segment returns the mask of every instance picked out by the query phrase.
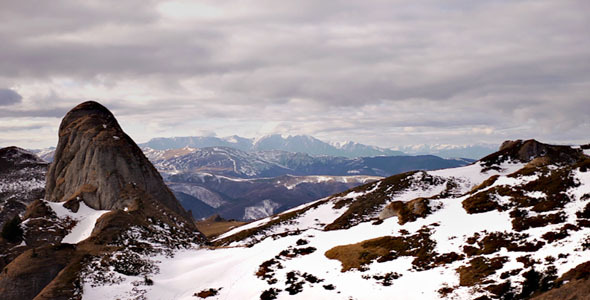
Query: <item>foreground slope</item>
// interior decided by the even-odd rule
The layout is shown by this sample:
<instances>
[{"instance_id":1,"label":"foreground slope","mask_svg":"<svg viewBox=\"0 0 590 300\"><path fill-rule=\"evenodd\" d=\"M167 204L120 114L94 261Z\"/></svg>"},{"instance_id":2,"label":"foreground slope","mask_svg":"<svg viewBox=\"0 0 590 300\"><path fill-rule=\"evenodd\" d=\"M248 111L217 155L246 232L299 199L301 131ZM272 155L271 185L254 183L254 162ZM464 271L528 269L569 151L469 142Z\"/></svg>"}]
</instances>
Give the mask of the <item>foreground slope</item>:
<instances>
[{"instance_id":1,"label":"foreground slope","mask_svg":"<svg viewBox=\"0 0 590 300\"><path fill-rule=\"evenodd\" d=\"M143 149L146 155L165 178L169 187L182 199L185 208L191 208L196 219L216 213L228 219L257 219L281 212L292 207L347 190L382 177L417 169L429 170L466 165L468 161L456 159L444 159L433 156L400 156L366 157L353 159L342 157L313 157L307 154L281 151L247 152L225 147L197 148L187 148L164 150Z\"/></svg>"},{"instance_id":2,"label":"foreground slope","mask_svg":"<svg viewBox=\"0 0 590 300\"><path fill-rule=\"evenodd\" d=\"M178 251L174 259L160 258L159 270L152 278L154 283L145 294L148 298L191 299L213 295L212 299L487 299L520 299L538 296L544 299L560 299L555 294L571 292L573 284L586 286L590 262L590 158L579 149L548 145L531 140L505 143L499 151L469 166L435 171L419 171L400 174L257 221L229 231L212 242L213 247ZM122 281L119 285L85 290L87 299L94 299L104 294L114 298L124 296L132 287L131 281Z\"/></svg>"},{"instance_id":3,"label":"foreground slope","mask_svg":"<svg viewBox=\"0 0 590 300\"><path fill-rule=\"evenodd\" d=\"M165 185L161 177L134 142L125 134L110 111L98 103L90 101L76 106L63 118L59 132L59 141L55 157L48 171L45 200L38 199L29 205L22 216L22 223L11 226L9 238L0 239L0 249L8 249L1 254L3 260L8 263L0 274L0 294L2 299L81 299L85 283L94 286L117 281L120 275L135 277L135 290L127 296L135 298L142 298L142 287L150 284L148 276L156 267L150 257L159 254L170 255L174 249L191 247L202 241L202 235L197 231L190 213L186 212Z\"/></svg>"}]
</instances>

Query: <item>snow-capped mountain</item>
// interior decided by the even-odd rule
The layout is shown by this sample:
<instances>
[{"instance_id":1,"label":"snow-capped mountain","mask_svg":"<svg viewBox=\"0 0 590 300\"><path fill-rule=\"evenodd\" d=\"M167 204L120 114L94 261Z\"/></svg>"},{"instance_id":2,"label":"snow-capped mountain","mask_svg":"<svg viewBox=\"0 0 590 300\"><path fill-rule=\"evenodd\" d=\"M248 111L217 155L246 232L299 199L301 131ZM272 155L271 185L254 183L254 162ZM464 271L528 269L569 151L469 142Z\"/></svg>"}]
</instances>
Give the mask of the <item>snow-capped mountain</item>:
<instances>
[{"instance_id":1,"label":"snow-capped mountain","mask_svg":"<svg viewBox=\"0 0 590 300\"><path fill-rule=\"evenodd\" d=\"M548 145L532 140L506 141L497 152L467 166L427 171L409 171L365 184L229 230L207 242L140 149L122 130L111 112L96 102L84 102L70 111L62 122L55 160L48 171L45 198L33 201L22 215L3 226L0 241L0 295L7 299L388 299L398 296L407 299L586 299L590 280L590 145L573 147ZM0 156L1 171L17 168L5 174L18 173L18 168L45 165L37 157L21 149L12 148ZM301 177L285 176L273 183L291 191L309 183L318 184L332 180L349 181L346 177L316 176ZM272 199L260 196L257 202L244 207L244 213L253 217L274 213L281 204ZM177 173L168 175L170 180L181 176L183 182L212 182L223 184L222 176ZM165 157L177 158L185 154L179 153ZM248 184L252 179L234 179Z\"/></svg>"},{"instance_id":2,"label":"snow-capped mountain","mask_svg":"<svg viewBox=\"0 0 590 300\"><path fill-rule=\"evenodd\" d=\"M142 149L146 155L165 178L169 187L174 191L185 208L191 210L195 218L200 219L216 213L227 219L248 220L263 217L284 211L298 205L334 194L373 180L414 169L429 170L468 164L463 160L453 160L443 159L433 156L385 156L350 159L350 158L325 156L317 157L302 153L287 152L278 150L255 152L247 152L227 147L185 148L165 150Z\"/></svg>"},{"instance_id":3,"label":"snow-capped mountain","mask_svg":"<svg viewBox=\"0 0 590 300\"><path fill-rule=\"evenodd\" d=\"M364 145L352 142L341 144L336 143L332 144L328 143L307 135L283 136L279 134L273 134L257 138L243 138L236 135L222 138L214 137L184 137L162 138L155 138L139 146L160 150L176 149L187 147L197 148L216 147L229 147L248 152L276 150L291 152L298 152L308 154L314 156L340 156L352 158L357 157L384 156L403 155L402 152L384 148Z\"/></svg>"},{"instance_id":4,"label":"snow-capped mountain","mask_svg":"<svg viewBox=\"0 0 590 300\"><path fill-rule=\"evenodd\" d=\"M201 219L217 213L228 219L249 219L263 214L249 214L244 210L254 211L263 205L261 201L268 200L279 205L272 210L266 209L261 211L270 214L281 212L294 206L336 193L340 192L371 180L376 180L381 177L416 169L430 170L463 165L471 162L459 159L443 159L432 156L385 156L354 158L323 156L312 156L301 152L297 153L277 150L248 152L228 147L219 147L197 148L185 147L171 150L156 150L149 148L142 148L143 152L167 181L168 186L173 190L176 196L187 210L191 210L195 219ZM294 182L298 181L306 183L286 190L284 177ZM46 159L50 160L53 154L50 149L38 153L45 155ZM315 181L308 178L329 178L329 180ZM213 180L195 180L195 178L216 178Z\"/></svg>"},{"instance_id":5,"label":"snow-capped mountain","mask_svg":"<svg viewBox=\"0 0 590 300\"><path fill-rule=\"evenodd\" d=\"M148 147L154 149L160 150L175 149L187 147L197 148L214 147L230 147L244 151L251 151L254 139L244 138L235 135L223 138L215 137L201 137L197 136L164 138L154 138L145 143L138 145L141 147Z\"/></svg>"},{"instance_id":6,"label":"snow-capped mountain","mask_svg":"<svg viewBox=\"0 0 590 300\"><path fill-rule=\"evenodd\" d=\"M182 172L195 173L208 173L225 176L241 178L249 178L272 177L284 175L323 175L344 176L355 175L386 176L414 169L424 169L429 170L464 165L472 161L460 159L444 159L434 156L386 156L351 158L328 156L317 157L299 152L290 152L275 150L271 151L247 152L228 147L186 148L166 150L143 149L144 153L163 174L174 174Z\"/></svg>"},{"instance_id":7,"label":"snow-capped mountain","mask_svg":"<svg viewBox=\"0 0 590 300\"><path fill-rule=\"evenodd\" d=\"M536 295L542 299L563 299L564 294L573 299L584 299L590 279L590 170L590 159L581 149L547 145L530 140L505 143L499 151L467 166L433 171L411 171L358 187L231 230L212 241L213 247L177 250L173 257L158 256L158 271L149 274L154 285L137 287L131 284L138 276L122 276L117 284L92 282L84 285L84 298L93 299L98 297L125 298L139 290L147 299L158 298L191 299L195 297L222 299L389 299L398 295L404 299L526 299Z\"/></svg>"}]
</instances>

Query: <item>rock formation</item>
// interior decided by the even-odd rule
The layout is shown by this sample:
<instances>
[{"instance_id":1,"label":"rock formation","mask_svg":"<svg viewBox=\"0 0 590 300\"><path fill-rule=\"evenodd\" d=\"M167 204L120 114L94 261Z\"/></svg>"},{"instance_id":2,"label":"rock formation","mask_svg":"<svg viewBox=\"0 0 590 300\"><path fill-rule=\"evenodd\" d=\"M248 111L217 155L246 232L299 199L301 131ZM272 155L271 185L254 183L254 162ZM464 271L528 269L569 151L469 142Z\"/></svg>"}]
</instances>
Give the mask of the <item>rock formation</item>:
<instances>
[{"instance_id":1,"label":"rock formation","mask_svg":"<svg viewBox=\"0 0 590 300\"><path fill-rule=\"evenodd\" d=\"M61 123L59 130L59 140L54 159L47 174L46 195L46 200L55 202L68 201L79 199L94 209L107 210L133 210L139 207L139 199L146 193L180 216L188 222L192 222L192 216L185 211L164 183L160 175L131 138L123 132L114 116L107 108L96 102L88 101L77 106L67 113Z\"/></svg>"},{"instance_id":2,"label":"rock formation","mask_svg":"<svg viewBox=\"0 0 590 300\"><path fill-rule=\"evenodd\" d=\"M123 274L146 275L150 270L149 255L193 245L202 242L202 234L197 230L191 214L185 211L163 181L159 174L131 138L124 133L112 113L99 103L89 101L76 106L63 119L59 129L59 140L54 159L47 172L45 199L52 202L63 202L63 209L77 212L83 203L94 209L111 211L101 215L94 224L87 225L80 220L59 217L53 207L58 207L62 204L50 204L46 201L37 200L30 205L24 215L22 244L16 246L0 239L0 249L11 249L9 255L3 253L2 265L7 264L0 274L0 299L66 299L79 298L82 292L84 272L93 272L97 267ZM85 224L83 230L91 230L91 235L72 244L63 243L64 236L79 224ZM92 261L99 266L91 265Z\"/></svg>"},{"instance_id":3,"label":"rock formation","mask_svg":"<svg viewBox=\"0 0 590 300\"><path fill-rule=\"evenodd\" d=\"M575 149L568 146L552 145L541 143L533 139L524 141L522 140L507 141L503 142L498 151L485 157L480 160L483 164L489 166L511 160L530 164L530 166L539 166L551 164L573 164L583 159L584 155L582 149Z\"/></svg>"}]
</instances>

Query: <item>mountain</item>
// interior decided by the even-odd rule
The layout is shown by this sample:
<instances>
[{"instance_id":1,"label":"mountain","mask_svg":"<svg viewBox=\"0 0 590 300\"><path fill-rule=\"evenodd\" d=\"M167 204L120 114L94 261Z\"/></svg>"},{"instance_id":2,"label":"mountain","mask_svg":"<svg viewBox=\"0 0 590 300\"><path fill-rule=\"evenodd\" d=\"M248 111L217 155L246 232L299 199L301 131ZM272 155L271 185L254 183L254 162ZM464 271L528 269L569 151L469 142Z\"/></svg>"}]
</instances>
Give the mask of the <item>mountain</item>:
<instances>
[{"instance_id":1,"label":"mountain","mask_svg":"<svg viewBox=\"0 0 590 300\"><path fill-rule=\"evenodd\" d=\"M48 147L50 148L38 149L30 149L28 150L36 155L44 161L49 163L53 161L53 157L55 153L55 147Z\"/></svg>"},{"instance_id":2,"label":"mountain","mask_svg":"<svg viewBox=\"0 0 590 300\"><path fill-rule=\"evenodd\" d=\"M200 219L219 212L224 218L244 220L267 216L290 208L297 205L340 192L371 180L411 170L420 169L428 170L465 165L471 161L460 159L444 159L433 156L385 156L354 158L323 156L313 156L300 152L296 153L277 150L248 152L228 147L215 147L197 148L186 147L167 150L142 149L144 153L166 179L168 185L180 199L184 208L192 211L193 217ZM285 177L291 182L306 182L293 189L285 189ZM216 178L213 180L193 180L196 178ZM237 195L233 191L240 191L242 195ZM309 178L324 178L321 181Z\"/></svg>"},{"instance_id":3,"label":"mountain","mask_svg":"<svg viewBox=\"0 0 590 300\"><path fill-rule=\"evenodd\" d=\"M298 152L308 154L314 156L340 156L352 158L356 157L404 155L402 152L373 146L368 146L352 142L341 144L331 144L307 135L283 136L278 134L274 134L255 139L242 138L236 135L222 138L214 137L188 137L156 138L152 139L146 143L140 144L140 146L159 150L177 149L186 147L195 148L222 147L228 147L248 152L278 150L290 152Z\"/></svg>"},{"instance_id":4,"label":"mountain","mask_svg":"<svg viewBox=\"0 0 590 300\"><path fill-rule=\"evenodd\" d=\"M385 156L350 159L350 158L325 156L317 157L302 153L279 151L244 152L233 148L222 147L194 148L185 147L180 149L164 150L143 149L147 156L165 178L169 187L176 193L184 193L182 203L186 209L191 209L195 218L200 219L207 216L203 212L210 213L210 208L199 211L191 205L205 204L213 207L213 212L227 219L250 220L268 216L291 208L298 205L334 194L382 177L417 169L429 170L464 165L469 161L444 159L433 156ZM187 195L194 197L190 201Z\"/></svg>"},{"instance_id":5,"label":"mountain","mask_svg":"<svg viewBox=\"0 0 590 300\"><path fill-rule=\"evenodd\" d=\"M154 138L145 143L138 145L141 147L146 147L158 150L162 150L175 149L187 147L195 148L216 147L229 147L244 151L250 151L253 146L253 139L243 138L236 135L224 138L212 137L199 137L195 136L191 137Z\"/></svg>"},{"instance_id":6,"label":"mountain","mask_svg":"<svg viewBox=\"0 0 590 300\"><path fill-rule=\"evenodd\" d=\"M10 220L14 217L23 213L28 205L37 199L42 198L45 193L45 177L47 170L48 164L37 156L29 151L16 147L0 148L0 227Z\"/></svg>"},{"instance_id":7,"label":"mountain","mask_svg":"<svg viewBox=\"0 0 590 300\"><path fill-rule=\"evenodd\" d=\"M60 125L58 146L46 177L45 199L38 198L28 205L22 216L17 216L3 226L0 242L2 271L0 275L0 295L5 299L79 299L87 288L99 285L119 282L120 276L134 276L142 279L135 287L150 284L149 274L155 270L155 261L151 257L163 255L177 249L194 247L203 241L203 237L196 228L191 214L185 211L140 149L123 131L110 111L98 103L90 101L76 106L66 114ZM39 163L34 156L11 148L17 159L10 160L9 164ZM141 298L141 291L136 291L127 297Z\"/></svg>"},{"instance_id":8,"label":"mountain","mask_svg":"<svg viewBox=\"0 0 590 300\"><path fill-rule=\"evenodd\" d=\"M173 258L164 258L158 264L159 272L151 277L155 284L146 289L145 297L187 299L212 295L221 299L390 299L399 296L404 299L552 299L586 299L590 280L590 172L590 158L579 148L549 145L532 140L505 142L500 150L468 166L432 171L412 171L396 175L337 194L231 230L211 241L211 248L179 250ZM133 278L125 278L117 285L96 287L85 291L87 296L105 294L122 297L131 291Z\"/></svg>"},{"instance_id":9,"label":"mountain","mask_svg":"<svg viewBox=\"0 0 590 300\"><path fill-rule=\"evenodd\" d=\"M446 158L461 158L474 159L476 160L484 157L496 151L497 146L493 144L458 145L440 144L421 144L417 145L411 145L396 147L395 149L411 155L434 155Z\"/></svg>"},{"instance_id":10,"label":"mountain","mask_svg":"<svg viewBox=\"0 0 590 300\"><path fill-rule=\"evenodd\" d=\"M444 159L434 156L387 156L352 158L325 156L316 157L300 152L289 152L277 150L254 152L248 152L226 147L186 148L167 150L142 149L146 155L163 174L173 174L181 172L196 173L209 173L224 176L243 178L275 177L285 175L294 175L298 176L319 175L344 176L351 175L385 176L416 169L425 169L429 170L464 165L472 161L461 159Z\"/></svg>"},{"instance_id":11,"label":"mountain","mask_svg":"<svg viewBox=\"0 0 590 300\"><path fill-rule=\"evenodd\" d=\"M269 178L239 179L210 174L196 173L181 173L168 176L167 181L168 186L173 190L186 209L191 209L195 218L200 219L217 213L227 219L250 220L259 219L326 196L349 189L353 187L377 180L382 177L366 176L294 176L286 175Z\"/></svg>"}]
</instances>

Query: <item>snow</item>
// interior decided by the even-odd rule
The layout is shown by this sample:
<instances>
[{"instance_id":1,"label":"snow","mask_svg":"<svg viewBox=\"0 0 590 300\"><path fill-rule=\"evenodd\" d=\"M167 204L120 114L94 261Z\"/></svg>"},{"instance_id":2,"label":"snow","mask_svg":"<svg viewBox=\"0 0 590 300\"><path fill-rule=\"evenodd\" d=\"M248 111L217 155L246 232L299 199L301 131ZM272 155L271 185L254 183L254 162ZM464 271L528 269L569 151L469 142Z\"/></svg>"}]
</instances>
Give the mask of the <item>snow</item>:
<instances>
[{"instance_id":1,"label":"snow","mask_svg":"<svg viewBox=\"0 0 590 300\"><path fill-rule=\"evenodd\" d=\"M298 185L304 183L322 183L326 182L353 183L363 184L368 182L375 181L382 179L384 177L360 175L362 176L288 176L289 180L283 185L290 190L294 189ZM276 182L279 184L281 182Z\"/></svg>"},{"instance_id":2,"label":"snow","mask_svg":"<svg viewBox=\"0 0 590 300\"><path fill-rule=\"evenodd\" d=\"M250 247L243 247L246 241L234 243L229 247L212 250L205 248L190 249L177 251L174 257L157 256L159 272L150 277L154 282L154 286L144 287L146 299L195 299L194 294L210 288L222 288L214 299L258 299L263 291L273 287L283 290L277 299L389 299L399 294L405 299L440 299L439 288L450 287L455 289L448 297L454 299L472 299L485 294L482 290L459 286L459 277L455 269L468 264L469 258L423 271L414 270L412 264L413 257L402 257L382 263L372 262L364 272L353 270L341 273L341 261L326 259L325 252L336 246L357 243L374 238L391 235L399 235L402 228L413 234L426 225L431 231L430 238L436 241L435 252L440 254L452 252L461 253L466 240L476 233L513 232L509 211L492 211L474 214L468 214L461 204L470 194L430 200L438 209L428 216L399 226L396 216L377 224L362 222L348 229L324 231L322 227L338 218L347 208L334 209L334 203L342 199L356 199L377 189L380 184L375 184L365 191L351 192L342 197L321 199L290 210L289 212L313 206L293 220L272 227L264 236L282 232L302 230L300 234L264 239ZM502 272L523 268L522 263L515 261L519 256L530 255L532 259L543 261L549 256L556 259L557 276L587 260L590 255L590 250L581 246L590 234L590 228L582 228L578 231L570 231L569 237L547 244L535 252L510 252L503 248L498 252L482 256L489 259L502 256L507 258L507 263L487 279L498 280ZM522 164L504 164L501 171L481 172L482 166L477 163L466 167L447 170L429 171L429 175L462 183L461 189L466 191L493 175L500 175L493 186L508 186L516 188L538 179L538 175L514 177L508 175L521 168ZM570 223L575 223L576 213L585 207L590 201L585 195L590 194L590 173L576 170L571 173L580 185L565 191L573 200L562 209ZM116 286L84 287L84 299L122 298L127 299L141 277L126 276L124 282ZM441 193L446 181L442 184L426 185L414 184L402 192L392 195L392 199L406 201L418 197L428 197ZM290 296L285 290L287 286L285 278L289 271L312 274L325 281L320 283L304 283L302 292ZM261 263L274 258L284 267L273 269L277 283L269 285L255 275ZM288 259L277 255L282 251L296 246L299 239L307 240L308 244L300 247L313 247L317 250L310 254ZM539 241L544 233L562 228L562 223L522 231L528 242ZM396 272L402 275L389 286L384 286L365 276L382 275L389 272ZM227 237L243 230L263 225L278 217L272 216L232 230L219 238ZM541 192L527 192L527 197L542 198L548 196ZM522 274L509 278L514 283L523 283ZM547 264L536 264L535 269L542 272L547 268ZM414 178L418 184L425 173L415 173ZM336 290L330 291L322 288L326 284L333 284ZM497 196L497 202L507 202L508 198ZM557 258L558 253L570 254L564 258Z\"/></svg>"},{"instance_id":3,"label":"snow","mask_svg":"<svg viewBox=\"0 0 590 300\"><path fill-rule=\"evenodd\" d=\"M72 244L76 244L84 240L90 236L97 220L99 218L104 214L111 211L107 210L96 210L89 207L82 201L80 201L78 211L74 213L64 206L65 202L45 202L56 214L58 218L64 219L65 218L70 218L77 221L75 225L68 234L63 238L62 243Z\"/></svg>"},{"instance_id":4,"label":"snow","mask_svg":"<svg viewBox=\"0 0 590 300\"><path fill-rule=\"evenodd\" d=\"M25 176L21 177L15 178L9 178L0 180L0 193L18 193L16 194L24 193L37 189L43 189L45 186L45 180L40 178L28 178ZM38 170L31 168L24 168L15 173L13 173L11 177L14 177L20 173L25 174L29 173L40 172Z\"/></svg>"},{"instance_id":5,"label":"snow","mask_svg":"<svg viewBox=\"0 0 590 300\"><path fill-rule=\"evenodd\" d=\"M281 206L277 203L269 199L265 199L257 204L259 205L246 207L244 210L244 214L243 219L248 220L254 220L270 216L274 213L274 210Z\"/></svg>"},{"instance_id":6,"label":"snow","mask_svg":"<svg viewBox=\"0 0 590 300\"><path fill-rule=\"evenodd\" d=\"M427 173L434 176L438 176L444 178L454 178L457 182L461 183L461 192L467 192L490 177L496 175L504 175L513 173L524 167L524 163L505 162L499 166L501 171L491 170L483 172L484 166L479 162L467 166L455 168L444 169L433 171L428 171Z\"/></svg>"},{"instance_id":7,"label":"snow","mask_svg":"<svg viewBox=\"0 0 590 300\"><path fill-rule=\"evenodd\" d=\"M583 153L588 156L590 156L590 149L587 149L583 150Z\"/></svg>"}]
</instances>

